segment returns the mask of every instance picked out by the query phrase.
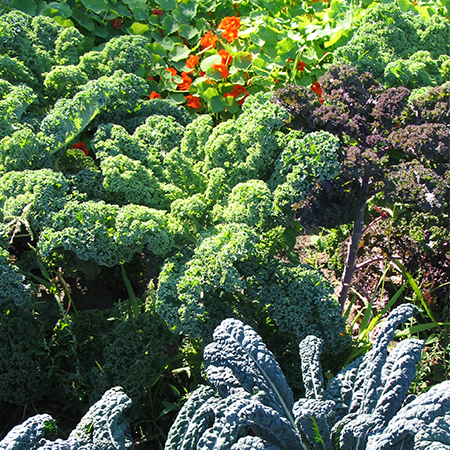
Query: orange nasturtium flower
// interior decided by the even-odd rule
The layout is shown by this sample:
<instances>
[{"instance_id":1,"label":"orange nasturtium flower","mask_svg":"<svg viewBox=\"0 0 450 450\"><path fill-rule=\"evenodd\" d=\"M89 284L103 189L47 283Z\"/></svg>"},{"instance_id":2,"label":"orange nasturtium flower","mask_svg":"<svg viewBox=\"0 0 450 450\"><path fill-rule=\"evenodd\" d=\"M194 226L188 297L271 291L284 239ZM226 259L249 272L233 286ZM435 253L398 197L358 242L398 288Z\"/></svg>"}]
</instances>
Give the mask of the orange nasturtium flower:
<instances>
[{"instance_id":1,"label":"orange nasturtium flower","mask_svg":"<svg viewBox=\"0 0 450 450\"><path fill-rule=\"evenodd\" d=\"M159 94L154 91L152 91L149 97L151 100L157 98L162 98L160 94Z\"/></svg>"},{"instance_id":2,"label":"orange nasturtium flower","mask_svg":"<svg viewBox=\"0 0 450 450\"><path fill-rule=\"evenodd\" d=\"M201 104L200 102L200 98L192 95L188 95L185 97L187 100L187 106L196 109L200 108Z\"/></svg>"},{"instance_id":3,"label":"orange nasturtium flower","mask_svg":"<svg viewBox=\"0 0 450 450\"><path fill-rule=\"evenodd\" d=\"M189 90L189 88L192 82L192 80L187 73L183 71L181 74L181 79L182 77L183 82L177 85L179 90Z\"/></svg>"},{"instance_id":4,"label":"orange nasturtium flower","mask_svg":"<svg viewBox=\"0 0 450 450\"><path fill-rule=\"evenodd\" d=\"M220 63L221 64L213 64L212 67L220 73L223 79L227 78L229 75L229 73L226 66L224 64Z\"/></svg>"},{"instance_id":5,"label":"orange nasturtium flower","mask_svg":"<svg viewBox=\"0 0 450 450\"><path fill-rule=\"evenodd\" d=\"M213 35L211 31L207 31L200 41L202 51L203 50L209 47L215 48L215 43L219 40L217 36L218 35Z\"/></svg>"},{"instance_id":6,"label":"orange nasturtium flower","mask_svg":"<svg viewBox=\"0 0 450 450\"><path fill-rule=\"evenodd\" d=\"M233 59L232 57L226 50L222 49L218 52L222 59L222 64L226 66L227 68L230 63L231 63Z\"/></svg>"},{"instance_id":7,"label":"orange nasturtium flower","mask_svg":"<svg viewBox=\"0 0 450 450\"><path fill-rule=\"evenodd\" d=\"M230 16L224 18L220 23L217 28L220 30L224 30L222 33L222 37L231 43L238 38L238 30L240 27L240 21L239 17Z\"/></svg>"},{"instance_id":8,"label":"orange nasturtium flower","mask_svg":"<svg viewBox=\"0 0 450 450\"><path fill-rule=\"evenodd\" d=\"M323 90L317 80L312 86L311 89L314 92L319 96L319 100L323 106L324 103L321 97Z\"/></svg>"},{"instance_id":9,"label":"orange nasturtium flower","mask_svg":"<svg viewBox=\"0 0 450 450\"><path fill-rule=\"evenodd\" d=\"M217 28L226 30L227 29L239 29L240 27L240 21L239 17L231 16L227 17L225 17L220 23Z\"/></svg>"},{"instance_id":10,"label":"orange nasturtium flower","mask_svg":"<svg viewBox=\"0 0 450 450\"><path fill-rule=\"evenodd\" d=\"M199 62L199 56L197 55L190 55L186 62L186 66L189 68L194 68Z\"/></svg>"},{"instance_id":11,"label":"orange nasturtium flower","mask_svg":"<svg viewBox=\"0 0 450 450\"><path fill-rule=\"evenodd\" d=\"M297 70L300 71L304 71L305 67L306 67L306 63L305 63L302 61L298 61Z\"/></svg>"},{"instance_id":12,"label":"orange nasturtium flower","mask_svg":"<svg viewBox=\"0 0 450 450\"><path fill-rule=\"evenodd\" d=\"M316 93L320 98L323 92L321 87L317 80L311 87L311 90Z\"/></svg>"},{"instance_id":13,"label":"orange nasturtium flower","mask_svg":"<svg viewBox=\"0 0 450 450\"><path fill-rule=\"evenodd\" d=\"M233 90L229 93L224 94L224 97L233 96L236 100L239 96L244 95L241 99L236 102L238 103L241 107L244 102L245 98L249 95L245 87L244 87L240 85L233 85Z\"/></svg>"}]
</instances>

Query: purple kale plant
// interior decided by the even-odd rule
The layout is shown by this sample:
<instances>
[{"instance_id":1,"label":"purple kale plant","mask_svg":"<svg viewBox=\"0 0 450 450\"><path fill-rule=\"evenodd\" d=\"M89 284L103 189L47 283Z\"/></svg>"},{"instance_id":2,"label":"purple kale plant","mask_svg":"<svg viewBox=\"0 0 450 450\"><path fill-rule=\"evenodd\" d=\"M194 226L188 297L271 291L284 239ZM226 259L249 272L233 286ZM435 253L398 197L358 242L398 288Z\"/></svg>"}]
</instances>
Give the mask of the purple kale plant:
<instances>
[{"instance_id":1,"label":"purple kale plant","mask_svg":"<svg viewBox=\"0 0 450 450\"><path fill-rule=\"evenodd\" d=\"M450 83L437 87L411 91L405 87L386 88L369 73L360 74L356 68L344 65L332 66L317 82L322 90L321 99L307 88L290 85L276 92L272 100L288 109L291 115L290 127L308 132L322 130L335 134L340 139L341 151L339 158L341 172L338 178L329 182L315 185L304 200L293 205L296 217L302 224L328 227L353 222L353 232L349 241L342 275L338 300L343 308L348 295L351 280L356 269L364 234L368 232L366 225L368 201L380 193L384 206L391 206L397 203L405 204L414 210L445 216L449 211L450 185ZM446 227L444 221L438 226Z\"/></svg>"}]
</instances>

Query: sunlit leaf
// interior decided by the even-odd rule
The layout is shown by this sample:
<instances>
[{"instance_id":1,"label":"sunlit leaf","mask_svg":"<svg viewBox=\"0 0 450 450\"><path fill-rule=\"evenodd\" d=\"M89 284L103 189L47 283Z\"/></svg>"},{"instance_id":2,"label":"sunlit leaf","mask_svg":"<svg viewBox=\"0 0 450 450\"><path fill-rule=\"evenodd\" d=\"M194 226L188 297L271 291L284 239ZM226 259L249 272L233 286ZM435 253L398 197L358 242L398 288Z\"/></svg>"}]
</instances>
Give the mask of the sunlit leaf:
<instances>
[{"instance_id":1,"label":"sunlit leaf","mask_svg":"<svg viewBox=\"0 0 450 450\"><path fill-rule=\"evenodd\" d=\"M82 13L78 8L74 8L72 12L72 18L80 25L89 31L93 32L95 26L93 20L89 17Z\"/></svg>"},{"instance_id":2,"label":"sunlit leaf","mask_svg":"<svg viewBox=\"0 0 450 450\"><path fill-rule=\"evenodd\" d=\"M179 25L175 18L170 15L169 15L167 16L166 16L162 24L162 29L165 35L168 35L174 33L179 29Z\"/></svg>"},{"instance_id":3,"label":"sunlit leaf","mask_svg":"<svg viewBox=\"0 0 450 450\"><path fill-rule=\"evenodd\" d=\"M14 0L11 4L11 9L16 9L24 12L32 16L36 15L37 6L36 2L32 0Z\"/></svg>"},{"instance_id":4,"label":"sunlit leaf","mask_svg":"<svg viewBox=\"0 0 450 450\"><path fill-rule=\"evenodd\" d=\"M169 59L177 62L183 59L187 59L190 53L190 49L187 46L183 45L177 45L170 51L169 55Z\"/></svg>"},{"instance_id":5,"label":"sunlit leaf","mask_svg":"<svg viewBox=\"0 0 450 450\"><path fill-rule=\"evenodd\" d=\"M81 0L82 3L86 8L87 9L91 10L97 14L107 11L107 9L104 1L102 0Z\"/></svg>"},{"instance_id":6,"label":"sunlit leaf","mask_svg":"<svg viewBox=\"0 0 450 450\"><path fill-rule=\"evenodd\" d=\"M221 56L217 54L213 54L215 55L208 56L207 58L203 59L200 65L201 70L203 71L207 71L214 64L220 64L222 60Z\"/></svg>"},{"instance_id":7,"label":"sunlit leaf","mask_svg":"<svg viewBox=\"0 0 450 450\"><path fill-rule=\"evenodd\" d=\"M167 11L174 10L177 6L177 0L155 0L158 5L160 6L163 11Z\"/></svg>"},{"instance_id":8,"label":"sunlit leaf","mask_svg":"<svg viewBox=\"0 0 450 450\"><path fill-rule=\"evenodd\" d=\"M197 29L189 25L180 25L179 30L179 35L184 38L188 40L188 41L197 37L198 37L199 33Z\"/></svg>"},{"instance_id":9,"label":"sunlit leaf","mask_svg":"<svg viewBox=\"0 0 450 450\"><path fill-rule=\"evenodd\" d=\"M248 52L238 52L234 57L234 66L239 69L246 70L252 63L252 55Z\"/></svg>"},{"instance_id":10,"label":"sunlit leaf","mask_svg":"<svg viewBox=\"0 0 450 450\"><path fill-rule=\"evenodd\" d=\"M72 10L69 5L66 4L66 3L62 3L52 2L48 4L46 9L44 9L41 13L42 15L46 15L53 16L58 15L64 20L69 18L72 14ZM49 14L50 10L52 12Z\"/></svg>"},{"instance_id":11,"label":"sunlit leaf","mask_svg":"<svg viewBox=\"0 0 450 450\"><path fill-rule=\"evenodd\" d=\"M138 21L143 21L147 22L149 17L150 11L148 7L149 6L143 5L142 6L138 6L133 8L132 9L134 16L134 18Z\"/></svg>"},{"instance_id":12,"label":"sunlit leaf","mask_svg":"<svg viewBox=\"0 0 450 450\"><path fill-rule=\"evenodd\" d=\"M142 35L150 30L149 26L146 24L138 22L134 22L129 28L133 34L140 35Z\"/></svg>"},{"instance_id":13,"label":"sunlit leaf","mask_svg":"<svg viewBox=\"0 0 450 450\"><path fill-rule=\"evenodd\" d=\"M167 97L167 101L168 99L170 102L170 103L178 105L184 103L186 100L184 95L183 94L173 93L171 95Z\"/></svg>"},{"instance_id":14,"label":"sunlit leaf","mask_svg":"<svg viewBox=\"0 0 450 450\"><path fill-rule=\"evenodd\" d=\"M226 103L224 98L221 96L216 96L211 98L210 102L213 113L217 114L218 113L226 110Z\"/></svg>"},{"instance_id":15,"label":"sunlit leaf","mask_svg":"<svg viewBox=\"0 0 450 450\"><path fill-rule=\"evenodd\" d=\"M196 14L197 10L197 2L193 0L188 0L187 2L179 3L177 7L173 12L173 16L177 19L179 23L185 24L189 24Z\"/></svg>"}]
</instances>

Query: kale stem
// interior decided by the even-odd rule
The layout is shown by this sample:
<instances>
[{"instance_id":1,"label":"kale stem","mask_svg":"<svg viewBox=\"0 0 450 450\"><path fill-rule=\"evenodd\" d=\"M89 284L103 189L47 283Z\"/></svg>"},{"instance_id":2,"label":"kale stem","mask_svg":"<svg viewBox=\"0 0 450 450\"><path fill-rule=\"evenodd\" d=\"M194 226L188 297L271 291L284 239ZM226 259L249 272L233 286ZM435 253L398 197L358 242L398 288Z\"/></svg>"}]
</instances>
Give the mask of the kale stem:
<instances>
[{"instance_id":1,"label":"kale stem","mask_svg":"<svg viewBox=\"0 0 450 450\"><path fill-rule=\"evenodd\" d=\"M364 228L364 214L367 201L367 195L369 184L369 180L366 173L360 180L361 186L366 193L365 200L361 206L354 224L351 241L349 242L348 247L347 256L340 284L338 299L342 311L344 311L344 307L348 294L352 277L354 272L359 245Z\"/></svg>"}]
</instances>

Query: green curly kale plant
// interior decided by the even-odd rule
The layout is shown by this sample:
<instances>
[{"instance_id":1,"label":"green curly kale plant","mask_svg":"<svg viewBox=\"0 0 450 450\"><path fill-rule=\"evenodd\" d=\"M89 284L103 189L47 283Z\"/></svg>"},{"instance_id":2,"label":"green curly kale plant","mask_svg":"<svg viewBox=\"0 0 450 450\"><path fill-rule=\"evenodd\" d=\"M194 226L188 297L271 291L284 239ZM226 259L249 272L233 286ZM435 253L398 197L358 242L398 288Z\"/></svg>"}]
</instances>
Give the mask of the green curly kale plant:
<instances>
[{"instance_id":1,"label":"green curly kale plant","mask_svg":"<svg viewBox=\"0 0 450 450\"><path fill-rule=\"evenodd\" d=\"M235 319L226 319L214 331L214 341L205 348L204 355L207 379L211 386L201 386L189 397L172 427L165 446L166 450L201 448L230 449L234 450L251 448L272 449L341 449L410 448L419 449L430 443L436 448L450 439L448 415L450 409L448 381L413 399L406 396L409 384L414 377L416 365L420 360L423 342L416 339L402 341L388 354L388 346L398 325L412 317L417 311L412 305L404 304L392 311L377 334L371 350L342 370L325 388L320 363L322 340L310 335L300 343L303 381L306 395L295 402L291 391L278 364L261 339L250 327Z\"/></svg>"},{"instance_id":2,"label":"green curly kale plant","mask_svg":"<svg viewBox=\"0 0 450 450\"><path fill-rule=\"evenodd\" d=\"M425 19L411 11L403 12L400 7L394 4L384 4L380 3L369 9L362 19L360 25L349 42L345 45L336 49L333 56L333 64L348 64L358 69L359 73L370 72L380 81L391 87L404 86L410 89L426 86L436 86L450 80L450 48L449 44L450 34L450 25L444 17L434 14Z\"/></svg>"},{"instance_id":3,"label":"green curly kale plant","mask_svg":"<svg viewBox=\"0 0 450 450\"><path fill-rule=\"evenodd\" d=\"M339 306L332 297L332 287L320 271L305 267L282 263L269 254L269 250L256 230L243 223L231 223L209 230L201 235L200 241L195 249L185 248L165 263L160 274L156 298L157 311L173 330L184 335L207 342L214 328L226 317L235 317L256 326L255 318L260 310L264 311L282 332L294 335L298 342L309 334L315 334L325 340L325 352L336 355L345 351L350 342L345 332L345 321L341 315Z\"/></svg>"}]
</instances>

